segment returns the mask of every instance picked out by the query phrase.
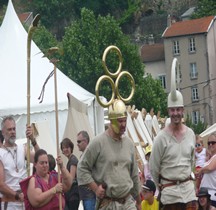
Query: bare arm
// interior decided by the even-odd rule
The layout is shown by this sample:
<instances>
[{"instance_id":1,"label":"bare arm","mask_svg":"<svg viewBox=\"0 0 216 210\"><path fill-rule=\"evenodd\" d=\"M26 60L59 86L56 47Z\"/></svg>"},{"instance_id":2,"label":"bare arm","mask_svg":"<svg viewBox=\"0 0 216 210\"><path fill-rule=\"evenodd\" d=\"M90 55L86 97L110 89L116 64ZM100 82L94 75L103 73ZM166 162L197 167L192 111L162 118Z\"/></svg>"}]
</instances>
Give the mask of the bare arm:
<instances>
[{"instance_id":1,"label":"bare arm","mask_svg":"<svg viewBox=\"0 0 216 210\"><path fill-rule=\"evenodd\" d=\"M6 197L10 199L15 200L15 197L17 192L16 192L10 188L7 184L5 184L4 168L4 167L1 161L0 162L0 192ZM22 193L18 195L16 196L18 196L17 199L23 201L23 195Z\"/></svg>"},{"instance_id":2,"label":"bare arm","mask_svg":"<svg viewBox=\"0 0 216 210\"><path fill-rule=\"evenodd\" d=\"M204 167L200 169L200 173L209 173L215 170L216 170L216 156L214 157L213 158L209 164Z\"/></svg>"},{"instance_id":3,"label":"bare arm","mask_svg":"<svg viewBox=\"0 0 216 210\"><path fill-rule=\"evenodd\" d=\"M29 182L28 188L27 191L27 195L30 202L32 206L36 208L41 207L45 205L50 202L50 201L56 194L57 193L61 193L63 188L62 183L57 183L55 186L48 190L44 192L39 188L35 188L35 177L32 177Z\"/></svg>"},{"instance_id":4,"label":"bare arm","mask_svg":"<svg viewBox=\"0 0 216 210\"><path fill-rule=\"evenodd\" d=\"M72 178L72 176L68 171L63 164L63 162L61 158L61 156L57 156L59 157L56 160L58 165L59 165L61 172L62 177L63 191L66 192L70 189L74 178L72 180L71 176ZM75 169L74 177L75 177L76 170Z\"/></svg>"},{"instance_id":5,"label":"bare arm","mask_svg":"<svg viewBox=\"0 0 216 210\"><path fill-rule=\"evenodd\" d=\"M26 128L26 138L30 139L30 140L35 152L31 151L30 152L30 162L33 163L34 161L34 155L36 151L40 149L39 145L38 145L33 133L33 129L29 124ZM27 154L27 148L25 148L25 157Z\"/></svg>"}]
</instances>

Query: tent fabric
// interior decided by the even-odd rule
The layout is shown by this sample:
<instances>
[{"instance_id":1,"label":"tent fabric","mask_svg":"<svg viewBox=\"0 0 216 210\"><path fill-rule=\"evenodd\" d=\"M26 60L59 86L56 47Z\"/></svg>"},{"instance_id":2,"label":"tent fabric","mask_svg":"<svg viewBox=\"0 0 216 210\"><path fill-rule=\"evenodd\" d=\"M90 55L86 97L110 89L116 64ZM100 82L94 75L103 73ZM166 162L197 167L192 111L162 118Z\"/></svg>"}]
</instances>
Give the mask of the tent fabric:
<instances>
[{"instance_id":1,"label":"tent fabric","mask_svg":"<svg viewBox=\"0 0 216 210\"><path fill-rule=\"evenodd\" d=\"M215 132L216 132L216 123L214 124L201 133L199 136L203 138Z\"/></svg>"},{"instance_id":2,"label":"tent fabric","mask_svg":"<svg viewBox=\"0 0 216 210\"><path fill-rule=\"evenodd\" d=\"M87 105L78 100L70 94L68 94L68 116L66 125L64 133L64 138L69 138L74 144L75 145L77 144L77 134L82 130L84 130L88 132L90 138L91 140L94 136L88 119L87 112ZM78 149L79 148L75 146L73 152L78 158L81 154ZM78 120L78 124L77 122Z\"/></svg>"},{"instance_id":3,"label":"tent fabric","mask_svg":"<svg viewBox=\"0 0 216 210\"><path fill-rule=\"evenodd\" d=\"M1 77L0 88L1 86L0 96L1 100L0 107L0 118L7 115L13 115L18 123L22 123L17 131L18 137L22 139L25 135L25 130L27 107L27 33L21 23L15 11L11 0L9 0L7 10L0 29L0 62L1 66L0 71ZM31 47L31 53L30 64L31 68L30 72L31 76L31 83L30 98L31 102L30 106L31 118L31 122L38 120L49 120L51 124L53 124L53 119L55 115L55 99L54 78L51 78L46 85L45 90L44 98L42 103L39 103L38 97L39 97L42 87L47 77L54 68L53 64L46 58L42 58L43 54L32 40ZM59 121L61 122L60 137L63 135L64 127L66 122L68 105L67 94L69 92L78 100L80 100L88 106L88 114L93 132L98 133L104 131L102 126L97 127L97 125L103 124L103 109L95 103L95 96L81 87L65 75L57 68L58 103L59 115L61 115ZM54 127L51 125L52 136L54 136ZM97 110L101 114L96 117Z\"/></svg>"}]
</instances>

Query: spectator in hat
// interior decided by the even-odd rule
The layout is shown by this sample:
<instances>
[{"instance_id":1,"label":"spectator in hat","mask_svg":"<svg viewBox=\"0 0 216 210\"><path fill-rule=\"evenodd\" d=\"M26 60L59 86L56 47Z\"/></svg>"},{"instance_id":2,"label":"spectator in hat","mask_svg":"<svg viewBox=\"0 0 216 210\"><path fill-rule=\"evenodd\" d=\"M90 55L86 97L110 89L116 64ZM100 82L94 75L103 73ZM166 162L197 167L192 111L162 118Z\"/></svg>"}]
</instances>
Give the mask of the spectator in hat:
<instances>
[{"instance_id":1,"label":"spectator in hat","mask_svg":"<svg viewBox=\"0 0 216 210\"><path fill-rule=\"evenodd\" d=\"M152 147L152 145L148 145L145 149L145 154L146 164L144 164L144 172L145 180L151 179L152 181L153 179L150 172L149 165L149 161L151 153Z\"/></svg>"},{"instance_id":2,"label":"spectator in hat","mask_svg":"<svg viewBox=\"0 0 216 210\"><path fill-rule=\"evenodd\" d=\"M209 210L210 208L210 202L211 204L210 198L210 194L208 193L208 189L203 187L201 188L200 189L197 196L198 198L198 210Z\"/></svg>"},{"instance_id":3,"label":"spectator in hat","mask_svg":"<svg viewBox=\"0 0 216 210\"><path fill-rule=\"evenodd\" d=\"M156 189L155 183L152 180L148 179L144 185L142 187L142 194L144 198L144 199L141 204L141 206L142 210L158 210L159 206L159 204L155 196L154 197Z\"/></svg>"}]
</instances>

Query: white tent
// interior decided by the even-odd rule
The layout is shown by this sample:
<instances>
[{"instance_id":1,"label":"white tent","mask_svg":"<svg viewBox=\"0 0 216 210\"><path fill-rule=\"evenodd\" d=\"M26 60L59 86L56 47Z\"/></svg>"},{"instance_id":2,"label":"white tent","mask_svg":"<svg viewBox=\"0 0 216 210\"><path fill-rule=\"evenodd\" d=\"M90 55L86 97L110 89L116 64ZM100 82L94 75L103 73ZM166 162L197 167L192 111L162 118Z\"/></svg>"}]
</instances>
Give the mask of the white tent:
<instances>
[{"instance_id":1,"label":"white tent","mask_svg":"<svg viewBox=\"0 0 216 210\"><path fill-rule=\"evenodd\" d=\"M27 112L27 33L17 16L12 3L11 0L9 0L7 10L2 24L0 28L0 96L1 100L0 107L0 118L7 115L12 115L15 117L17 124L17 138L21 138L25 137L25 127L27 120L26 114ZM43 85L47 77L53 69L53 64L51 64L47 58L42 58L43 55L38 47L32 41L31 54L31 122L48 121L52 138L55 139L55 122L54 77L51 78L46 85L43 103L40 104L38 99ZM96 134L104 130L103 115L103 109L96 103L95 96L84 89L71 80L60 71L57 68L58 103L59 115L59 137L62 138L67 119L68 107L68 102L67 93L71 93L74 97L84 103L88 105L88 115L93 132ZM77 123L79 123L79 119L77 119Z\"/></svg>"}]
</instances>

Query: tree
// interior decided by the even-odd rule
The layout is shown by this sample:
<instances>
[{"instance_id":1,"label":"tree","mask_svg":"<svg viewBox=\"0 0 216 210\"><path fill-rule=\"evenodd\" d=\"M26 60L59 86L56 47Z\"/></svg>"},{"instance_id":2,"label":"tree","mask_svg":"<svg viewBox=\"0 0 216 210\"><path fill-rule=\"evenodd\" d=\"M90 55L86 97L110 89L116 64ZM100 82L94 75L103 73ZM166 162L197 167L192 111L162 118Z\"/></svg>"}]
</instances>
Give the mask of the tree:
<instances>
[{"instance_id":1,"label":"tree","mask_svg":"<svg viewBox=\"0 0 216 210\"><path fill-rule=\"evenodd\" d=\"M216 14L216 5L215 0L198 0L198 4L195 10L195 12L192 17L193 18L199 18L213 15L214 17Z\"/></svg>"},{"instance_id":2,"label":"tree","mask_svg":"<svg viewBox=\"0 0 216 210\"><path fill-rule=\"evenodd\" d=\"M71 0L54 0L50 1L39 0L35 1L30 2L30 9L32 9L34 13L35 14L39 13L41 16L41 21L44 26L49 29L52 29L53 33L56 34L57 38L61 38L64 32L64 27L68 25L68 24L73 18L74 11L73 6L73 4Z\"/></svg>"},{"instance_id":3,"label":"tree","mask_svg":"<svg viewBox=\"0 0 216 210\"><path fill-rule=\"evenodd\" d=\"M39 26L35 31L33 35L33 39L36 44L40 49L43 53L46 53L47 50L52 47L58 46L58 43L54 36L53 36L51 32L48 31L45 27L46 26L40 25Z\"/></svg>"},{"instance_id":4,"label":"tree","mask_svg":"<svg viewBox=\"0 0 216 210\"><path fill-rule=\"evenodd\" d=\"M138 108L146 107L155 108L156 112L160 108L164 108L163 104L165 104L164 99L166 95L158 81L153 80L149 75L144 81L143 79L144 71L144 67L142 63L136 46L132 44L127 36L123 34L117 22L109 15L105 17L99 15L97 19L93 12L87 9L83 8L81 12L81 19L73 23L68 27L66 29L62 42L64 53L60 63L60 68L63 72L80 85L92 93L95 93L95 85L99 77L104 74L104 72L101 59L104 51L108 46L113 45L117 46L120 49L123 56L123 70L129 71L133 76L135 81L136 87L135 95L131 103L135 104ZM121 93L125 98L129 95L131 88L130 83L124 78L120 84ZM117 62L114 55L107 58L107 66L111 69L117 69L119 63ZM104 96L109 99L110 97L110 86L104 87L99 94Z\"/></svg>"},{"instance_id":5,"label":"tree","mask_svg":"<svg viewBox=\"0 0 216 210\"><path fill-rule=\"evenodd\" d=\"M195 134L199 134L203 132L205 129L206 131L207 125L207 124L203 122L200 120L199 120L197 124L194 124L192 121L191 117L187 114L186 120L185 124L193 130Z\"/></svg>"}]
</instances>

